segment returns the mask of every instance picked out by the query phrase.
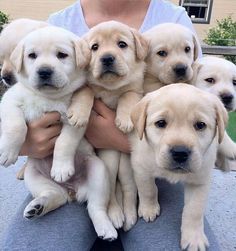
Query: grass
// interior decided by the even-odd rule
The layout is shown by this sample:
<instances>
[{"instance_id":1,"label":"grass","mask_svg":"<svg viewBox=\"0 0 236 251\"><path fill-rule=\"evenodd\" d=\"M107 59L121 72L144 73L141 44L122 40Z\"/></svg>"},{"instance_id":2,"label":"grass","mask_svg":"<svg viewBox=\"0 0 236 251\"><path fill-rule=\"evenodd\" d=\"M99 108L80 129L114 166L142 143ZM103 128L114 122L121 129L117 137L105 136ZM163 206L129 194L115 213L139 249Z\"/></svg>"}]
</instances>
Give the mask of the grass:
<instances>
[{"instance_id":1,"label":"grass","mask_svg":"<svg viewBox=\"0 0 236 251\"><path fill-rule=\"evenodd\" d=\"M227 131L230 137L236 142L236 112L231 112L229 115L229 120L228 124Z\"/></svg>"}]
</instances>

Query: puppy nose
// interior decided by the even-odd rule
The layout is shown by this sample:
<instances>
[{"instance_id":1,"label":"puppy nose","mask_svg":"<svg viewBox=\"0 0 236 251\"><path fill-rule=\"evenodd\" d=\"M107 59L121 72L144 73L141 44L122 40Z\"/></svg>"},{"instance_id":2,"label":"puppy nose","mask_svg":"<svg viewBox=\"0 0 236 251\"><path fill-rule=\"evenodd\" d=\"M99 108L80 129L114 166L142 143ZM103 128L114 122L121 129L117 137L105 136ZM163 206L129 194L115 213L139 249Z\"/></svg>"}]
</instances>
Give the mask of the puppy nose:
<instances>
[{"instance_id":1,"label":"puppy nose","mask_svg":"<svg viewBox=\"0 0 236 251\"><path fill-rule=\"evenodd\" d=\"M12 74L4 74L2 77L2 78L6 83L10 85L13 79L13 78Z\"/></svg>"},{"instance_id":2,"label":"puppy nose","mask_svg":"<svg viewBox=\"0 0 236 251\"><path fill-rule=\"evenodd\" d=\"M191 153L191 150L184 146L180 146L182 145L178 146L175 146L170 149L170 153L172 157L173 160L178 163L183 163L187 161Z\"/></svg>"},{"instance_id":3,"label":"puppy nose","mask_svg":"<svg viewBox=\"0 0 236 251\"><path fill-rule=\"evenodd\" d=\"M105 55L101 58L101 61L104 66L110 66L114 63L115 59L115 57L113 55L109 54Z\"/></svg>"},{"instance_id":4,"label":"puppy nose","mask_svg":"<svg viewBox=\"0 0 236 251\"><path fill-rule=\"evenodd\" d=\"M53 70L51 68L45 67L43 67L39 69L38 72L37 72L40 78L40 79L45 80L46 80L50 79L52 74L53 74Z\"/></svg>"},{"instance_id":5,"label":"puppy nose","mask_svg":"<svg viewBox=\"0 0 236 251\"><path fill-rule=\"evenodd\" d=\"M220 95L220 97L222 101L225 105L230 105L228 104L232 103L233 98L234 98L232 94L226 93L224 93Z\"/></svg>"},{"instance_id":6,"label":"puppy nose","mask_svg":"<svg viewBox=\"0 0 236 251\"><path fill-rule=\"evenodd\" d=\"M179 65L176 65L173 69L175 73L178 77L185 76L187 68L187 66L182 64L177 64Z\"/></svg>"}]
</instances>

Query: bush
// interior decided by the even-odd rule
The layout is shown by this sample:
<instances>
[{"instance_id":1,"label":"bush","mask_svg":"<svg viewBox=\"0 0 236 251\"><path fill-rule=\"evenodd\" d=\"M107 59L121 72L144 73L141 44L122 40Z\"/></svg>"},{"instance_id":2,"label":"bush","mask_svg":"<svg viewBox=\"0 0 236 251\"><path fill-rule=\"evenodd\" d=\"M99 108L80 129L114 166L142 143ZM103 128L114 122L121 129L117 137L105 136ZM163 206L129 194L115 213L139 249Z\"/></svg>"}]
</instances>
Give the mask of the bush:
<instances>
[{"instance_id":1,"label":"bush","mask_svg":"<svg viewBox=\"0 0 236 251\"><path fill-rule=\"evenodd\" d=\"M204 41L207 44L211 45L230 46L236 46L236 21L233 20L231 16L229 16L219 21L218 19L217 22L217 26L209 29L207 36ZM225 56L225 58L234 63L235 65L236 63L236 56Z\"/></svg>"},{"instance_id":2,"label":"bush","mask_svg":"<svg viewBox=\"0 0 236 251\"><path fill-rule=\"evenodd\" d=\"M0 33L2 31L4 24L8 23L9 21L9 16L4 13L1 11L0 12Z\"/></svg>"}]
</instances>

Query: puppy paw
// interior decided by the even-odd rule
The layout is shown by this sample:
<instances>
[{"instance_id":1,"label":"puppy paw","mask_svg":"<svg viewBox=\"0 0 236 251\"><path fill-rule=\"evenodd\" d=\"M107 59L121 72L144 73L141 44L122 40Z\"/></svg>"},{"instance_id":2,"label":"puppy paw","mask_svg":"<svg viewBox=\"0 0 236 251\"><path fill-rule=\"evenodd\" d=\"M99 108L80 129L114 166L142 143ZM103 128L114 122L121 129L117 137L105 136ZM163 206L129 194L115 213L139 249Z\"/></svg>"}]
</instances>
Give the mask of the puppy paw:
<instances>
[{"instance_id":1,"label":"puppy paw","mask_svg":"<svg viewBox=\"0 0 236 251\"><path fill-rule=\"evenodd\" d=\"M83 127L87 126L89 120L89 116L85 115L84 115L76 110L71 108L69 108L67 112L67 115L68 121L71 126L79 128L79 127Z\"/></svg>"},{"instance_id":2,"label":"puppy paw","mask_svg":"<svg viewBox=\"0 0 236 251\"><path fill-rule=\"evenodd\" d=\"M64 162L56 163L58 162L54 161L52 166L51 173L51 178L57 182L60 183L66 182L68 180L73 176L75 172L74 165L72 163Z\"/></svg>"},{"instance_id":3,"label":"puppy paw","mask_svg":"<svg viewBox=\"0 0 236 251\"><path fill-rule=\"evenodd\" d=\"M160 215L160 206L158 202L157 204L151 205L142 205L140 204L138 209L138 213L139 217L143 217L143 219L147 222L153 221L157 218L156 217Z\"/></svg>"},{"instance_id":4,"label":"puppy paw","mask_svg":"<svg viewBox=\"0 0 236 251\"><path fill-rule=\"evenodd\" d=\"M196 230L187 229L189 230L182 231L181 242L181 248L182 250L193 251L206 251L209 246L209 243L207 238L202 230L199 231L195 229Z\"/></svg>"},{"instance_id":5,"label":"puppy paw","mask_svg":"<svg viewBox=\"0 0 236 251\"><path fill-rule=\"evenodd\" d=\"M40 197L31 201L26 207L23 214L25 218L30 219L37 218L44 215L46 203L46 198L42 197Z\"/></svg>"},{"instance_id":6,"label":"puppy paw","mask_svg":"<svg viewBox=\"0 0 236 251\"><path fill-rule=\"evenodd\" d=\"M116 229L118 229L122 227L123 225L124 219L124 215L122 211L122 210L118 204L110 204L108 208L108 215L113 224Z\"/></svg>"},{"instance_id":7,"label":"puppy paw","mask_svg":"<svg viewBox=\"0 0 236 251\"><path fill-rule=\"evenodd\" d=\"M14 147L8 146L6 146L0 142L0 165L4 165L2 166L8 167L10 165L15 163L18 157L19 151L18 149L14 149Z\"/></svg>"},{"instance_id":8,"label":"puppy paw","mask_svg":"<svg viewBox=\"0 0 236 251\"><path fill-rule=\"evenodd\" d=\"M113 226L111 222L107 221L108 222L103 222L97 226L93 226L95 227L96 234L97 232L98 237L104 240L112 241L116 239L118 235L116 230Z\"/></svg>"},{"instance_id":9,"label":"puppy paw","mask_svg":"<svg viewBox=\"0 0 236 251\"><path fill-rule=\"evenodd\" d=\"M125 218L123 226L123 230L125 231L129 231L135 224L137 221L137 213L135 209L133 212L129 212L125 213Z\"/></svg>"},{"instance_id":10,"label":"puppy paw","mask_svg":"<svg viewBox=\"0 0 236 251\"><path fill-rule=\"evenodd\" d=\"M122 119L118 117L116 117L115 122L116 125L122 132L127 133L131 132L133 129L133 124L130 118L124 119Z\"/></svg>"}]
</instances>

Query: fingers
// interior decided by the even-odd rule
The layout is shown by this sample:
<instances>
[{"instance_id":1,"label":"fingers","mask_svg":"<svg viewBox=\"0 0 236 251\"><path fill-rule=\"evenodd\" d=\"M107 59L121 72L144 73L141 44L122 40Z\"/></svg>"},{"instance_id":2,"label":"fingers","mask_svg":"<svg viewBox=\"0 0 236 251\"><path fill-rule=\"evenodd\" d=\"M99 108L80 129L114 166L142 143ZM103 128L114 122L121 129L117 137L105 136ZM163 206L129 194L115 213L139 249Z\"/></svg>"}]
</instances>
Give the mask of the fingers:
<instances>
[{"instance_id":1,"label":"fingers","mask_svg":"<svg viewBox=\"0 0 236 251\"><path fill-rule=\"evenodd\" d=\"M60 134L62 128L62 124L61 123L59 124L51 125L51 126L45 129L45 133L47 134L49 139L51 139L55 137L58 137Z\"/></svg>"},{"instance_id":2,"label":"fingers","mask_svg":"<svg viewBox=\"0 0 236 251\"><path fill-rule=\"evenodd\" d=\"M55 124L56 122L57 124L60 120L60 116L61 117L60 113L56 112L49 112L51 113L47 113L42 116L42 117L31 122L31 127L36 127L34 128L43 127L45 128Z\"/></svg>"},{"instance_id":3,"label":"fingers","mask_svg":"<svg viewBox=\"0 0 236 251\"><path fill-rule=\"evenodd\" d=\"M94 102L93 108L96 113L97 113L101 116L105 118L108 118L113 117L114 119L115 113L114 115L114 111L109 108L101 101L97 99Z\"/></svg>"}]
</instances>

